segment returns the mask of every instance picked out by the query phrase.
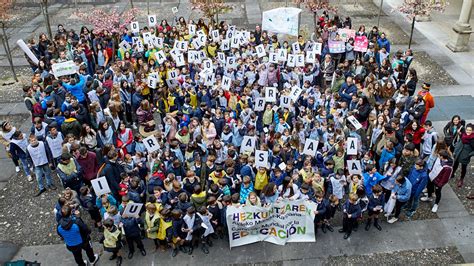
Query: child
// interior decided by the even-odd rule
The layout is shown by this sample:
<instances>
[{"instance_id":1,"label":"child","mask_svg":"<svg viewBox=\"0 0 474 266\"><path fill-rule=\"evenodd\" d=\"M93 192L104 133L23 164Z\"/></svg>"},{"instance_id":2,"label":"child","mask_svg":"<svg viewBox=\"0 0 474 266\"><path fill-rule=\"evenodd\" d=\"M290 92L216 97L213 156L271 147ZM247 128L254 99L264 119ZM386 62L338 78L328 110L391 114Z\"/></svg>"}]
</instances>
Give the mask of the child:
<instances>
[{"instance_id":1,"label":"child","mask_svg":"<svg viewBox=\"0 0 474 266\"><path fill-rule=\"evenodd\" d=\"M367 165L372 164L374 164L374 162L371 157L370 152L366 152L364 155L363 159L361 161L361 165L362 169L365 169Z\"/></svg>"},{"instance_id":2,"label":"child","mask_svg":"<svg viewBox=\"0 0 474 266\"><path fill-rule=\"evenodd\" d=\"M377 230L381 231L382 229L378 222L378 216L383 212L383 208L385 203L384 197L383 190L381 186L377 184L372 189L373 194L369 196L369 200L367 210L368 208L368 218L365 229L367 232L370 228L372 219L374 220L374 227L378 229Z\"/></svg>"},{"instance_id":3,"label":"child","mask_svg":"<svg viewBox=\"0 0 474 266\"><path fill-rule=\"evenodd\" d=\"M172 249L173 247L172 256L174 257L178 254L178 249L185 253L189 252L188 251L184 245L186 236L187 234L183 231L184 227L184 222L182 216L183 216L181 210L177 209L173 209L171 213L172 221Z\"/></svg>"},{"instance_id":4,"label":"child","mask_svg":"<svg viewBox=\"0 0 474 266\"><path fill-rule=\"evenodd\" d=\"M213 227L215 232L217 232L217 235L222 239L224 235L224 233L221 220L222 213L221 208L221 206L217 200L214 196L210 196L207 201L207 207L208 211L212 214L211 223Z\"/></svg>"},{"instance_id":5,"label":"child","mask_svg":"<svg viewBox=\"0 0 474 266\"><path fill-rule=\"evenodd\" d=\"M88 212L91 217L91 219L95 221L95 227L101 227L101 217L99 209L95 204L96 200L95 196L90 191L89 187L85 186L82 186L80 190L80 198L81 206L82 206L84 210L88 211Z\"/></svg>"},{"instance_id":6,"label":"child","mask_svg":"<svg viewBox=\"0 0 474 266\"><path fill-rule=\"evenodd\" d=\"M101 216L104 217L105 214L111 205L116 206L117 203L115 199L112 195L108 194L104 194L97 198L96 201L96 206L99 208Z\"/></svg>"},{"instance_id":7,"label":"child","mask_svg":"<svg viewBox=\"0 0 474 266\"><path fill-rule=\"evenodd\" d=\"M176 208L181 210L182 212L186 212L186 211L189 207L193 206L191 202L189 202L189 198L187 193L183 192L178 196L178 202Z\"/></svg>"},{"instance_id":8,"label":"child","mask_svg":"<svg viewBox=\"0 0 474 266\"><path fill-rule=\"evenodd\" d=\"M206 246L212 247L213 244L209 237L209 235L213 234L214 233L214 229L211 222L212 216L212 215L207 209L205 206L201 206L197 215L201 218L202 222L201 226L205 229L201 240L202 246L201 248L205 254L209 254L208 247Z\"/></svg>"},{"instance_id":9,"label":"child","mask_svg":"<svg viewBox=\"0 0 474 266\"><path fill-rule=\"evenodd\" d=\"M253 192L250 192L247 199L246 200L245 205L248 206L254 206L261 207L262 205L260 199L256 193L257 192L251 191Z\"/></svg>"},{"instance_id":10,"label":"child","mask_svg":"<svg viewBox=\"0 0 474 266\"><path fill-rule=\"evenodd\" d=\"M104 215L104 220L109 219L110 219L115 222L113 223L118 226L120 222L121 216L119 212L118 211L117 207L114 205L110 205L112 206L109 206L105 214Z\"/></svg>"},{"instance_id":11,"label":"child","mask_svg":"<svg viewBox=\"0 0 474 266\"><path fill-rule=\"evenodd\" d=\"M326 232L325 228L323 224L324 218L326 214L327 208L327 202L325 202L323 198L323 193L319 192L315 194L315 201L317 205L317 209L315 211L314 225L315 229L315 234L317 234L317 232L318 226L322 227L322 231L325 233Z\"/></svg>"},{"instance_id":12,"label":"child","mask_svg":"<svg viewBox=\"0 0 474 266\"><path fill-rule=\"evenodd\" d=\"M392 193L391 197L396 200L394 217L392 217L389 221L388 219L388 223L394 223L398 220L401 210L402 207L406 204L409 199L411 194L411 190L412 186L409 180L404 177L404 176L401 175L396 178L395 183L395 187L392 191Z\"/></svg>"},{"instance_id":13,"label":"child","mask_svg":"<svg viewBox=\"0 0 474 266\"><path fill-rule=\"evenodd\" d=\"M243 204L244 204L250 192L254 191L253 184L251 181L250 176L244 176L243 181L241 185L240 194L240 203Z\"/></svg>"},{"instance_id":14,"label":"child","mask_svg":"<svg viewBox=\"0 0 474 266\"><path fill-rule=\"evenodd\" d=\"M329 176L329 181L330 181L329 185L328 192L335 195L341 200L343 197L345 193L345 187L347 184L346 178L344 175L344 170L342 169L338 169L336 173Z\"/></svg>"},{"instance_id":15,"label":"child","mask_svg":"<svg viewBox=\"0 0 474 266\"><path fill-rule=\"evenodd\" d=\"M356 193L359 188L363 187L362 182L362 177L358 174L353 174L350 179L351 179L350 183L349 184L349 193Z\"/></svg>"},{"instance_id":16,"label":"child","mask_svg":"<svg viewBox=\"0 0 474 266\"><path fill-rule=\"evenodd\" d=\"M203 191L200 185L196 185L194 188L194 191L192 195L191 196L190 200L195 208L198 209L202 206L206 204L206 191Z\"/></svg>"},{"instance_id":17,"label":"child","mask_svg":"<svg viewBox=\"0 0 474 266\"><path fill-rule=\"evenodd\" d=\"M128 259L132 258L135 251L134 242L136 243L138 248L143 256L146 256L146 252L143 244L141 238L141 233L140 224L144 224L143 223L140 218L130 217L128 215L124 215L121 219L120 226L123 229L129 249Z\"/></svg>"},{"instance_id":18,"label":"child","mask_svg":"<svg viewBox=\"0 0 474 266\"><path fill-rule=\"evenodd\" d=\"M130 176L129 178L128 174L123 172L120 175L121 180L119 184L120 192L119 190L119 195L122 197L128 194L129 184Z\"/></svg>"},{"instance_id":19,"label":"child","mask_svg":"<svg viewBox=\"0 0 474 266\"><path fill-rule=\"evenodd\" d=\"M200 216L196 215L196 211L194 207L189 207L187 212L183 219L184 221L184 225L183 232L187 233L186 240L189 247L188 254L191 255L195 246L197 246L198 242L204 240L203 237L205 230L201 225L203 221L201 220ZM208 249L203 245L202 251L206 254L209 253Z\"/></svg>"},{"instance_id":20,"label":"child","mask_svg":"<svg viewBox=\"0 0 474 266\"><path fill-rule=\"evenodd\" d=\"M122 261L121 250L122 245L121 242L121 232L118 228L114 223L114 221L110 219L106 219L105 221L104 219L103 225L105 229L104 231L104 235L102 239L102 242L104 246L104 250L112 253L114 254L110 257L110 261L111 260L117 259L117 265L121 265Z\"/></svg>"},{"instance_id":21,"label":"child","mask_svg":"<svg viewBox=\"0 0 474 266\"><path fill-rule=\"evenodd\" d=\"M357 203L358 198L356 194L352 193L349 195L349 199L346 202L343 207L343 228L338 231L341 233L345 233L344 235L344 239L346 239L350 237L354 225L357 221L357 218L360 217L361 213L361 209L359 205Z\"/></svg>"},{"instance_id":22,"label":"child","mask_svg":"<svg viewBox=\"0 0 474 266\"><path fill-rule=\"evenodd\" d=\"M393 142L387 140L381 154L378 164L380 170L381 172L384 168L384 165L396 156L396 150L395 150Z\"/></svg>"},{"instance_id":23,"label":"child","mask_svg":"<svg viewBox=\"0 0 474 266\"><path fill-rule=\"evenodd\" d=\"M231 191L229 186L227 185L227 181L229 181L225 178L221 178L220 180L219 178L218 184L219 190L221 190L223 195L231 195Z\"/></svg>"},{"instance_id":24,"label":"child","mask_svg":"<svg viewBox=\"0 0 474 266\"><path fill-rule=\"evenodd\" d=\"M172 242L171 241L172 231L172 220L170 216L171 212L169 208L163 208L160 212L160 222L157 237L161 247L161 250L165 252L168 247L168 243Z\"/></svg>"},{"instance_id":25,"label":"child","mask_svg":"<svg viewBox=\"0 0 474 266\"><path fill-rule=\"evenodd\" d=\"M315 194L312 188L309 184L305 183L303 183L300 188L300 195L299 199L314 201L315 201Z\"/></svg>"},{"instance_id":26,"label":"child","mask_svg":"<svg viewBox=\"0 0 474 266\"><path fill-rule=\"evenodd\" d=\"M158 236L158 231L160 223L160 218L155 204L150 204L146 205L146 211L144 221L145 230L146 234L146 237L153 240L155 245L156 251L159 247Z\"/></svg>"},{"instance_id":27,"label":"child","mask_svg":"<svg viewBox=\"0 0 474 266\"><path fill-rule=\"evenodd\" d=\"M323 233L326 233L325 229L330 230L328 231L333 232L334 231L332 226L330 224L329 220L333 218L338 208L339 204L339 199L334 195L330 195L329 198L329 204L327 205L326 214L325 212L324 222L322 228Z\"/></svg>"},{"instance_id":28,"label":"child","mask_svg":"<svg viewBox=\"0 0 474 266\"><path fill-rule=\"evenodd\" d=\"M385 203L389 200L391 193L392 190L395 186L395 180L399 173L401 169L401 167L397 165L397 161L394 157L389 163L385 165L385 167L384 174L385 178L380 184L382 187L384 191L384 195Z\"/></svg>"}]
</instances>

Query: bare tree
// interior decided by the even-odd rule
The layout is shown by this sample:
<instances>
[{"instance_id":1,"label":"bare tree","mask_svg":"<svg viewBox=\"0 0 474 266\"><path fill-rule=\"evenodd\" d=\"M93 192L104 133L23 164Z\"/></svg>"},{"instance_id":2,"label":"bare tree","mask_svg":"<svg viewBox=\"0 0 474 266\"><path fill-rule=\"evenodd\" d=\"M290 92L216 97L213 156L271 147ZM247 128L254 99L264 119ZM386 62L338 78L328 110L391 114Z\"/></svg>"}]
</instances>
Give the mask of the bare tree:
<instances>
[{"instance_id":1,"label":"bare tree","mask_svg":"<svg viewBox=\"0 0 474 266\"><path fill-rule=\"evenodd\" d=\"M49 39L52 40L53 38L51 28L49 15L48 10L48 0L41 0L40 5L42 12L42 13L44 17L46 22L46 26L48 34Z\"/></svg>"},{"instance_id":2,"label":"bare tree","mask_svg":"<svg viewBox=\"0 0 474 266\"><path fill-rule=\"evenodd\" d=\"M18 79L14 68L12 56L10 48L8 41L8 36L7 36L5 28L6 28L6 24L10 18L11 13L11 9L13 5L13 4L12 0L0 0L0 25L2 32L2 42L7 58L9 62L12 73L14 78L17 83Z\"/></svg>"},{"instance_id":3,"label":"bare tree","mask_svg":"<svg viewBox=\"0 0 474 266\"><path fill-rule=\"evenodd\" d=\"M215 20L217 24L219 20L219 19L218 15L229 11L233 8L230 4L225 4L223 0L191 0L192 8L192 9L196 9L201 11L202 13L203 11L204 16L212 20L216 17Z\"/></svg>"},{"instance_id":4,"label":"bare tree","mask_svg":"<svg viewBox=\"0 0 474 266\"><path fill-rule=\"evenodd\" d=\"M297 5L298 9L302 3L309 11L313 13L314 28L316 31L318 16L318 11L325 11L323 10L336 12L337 10L336 6L331 5L329 0L294 0L293 2Z\"/></svg>"}]
</instances>

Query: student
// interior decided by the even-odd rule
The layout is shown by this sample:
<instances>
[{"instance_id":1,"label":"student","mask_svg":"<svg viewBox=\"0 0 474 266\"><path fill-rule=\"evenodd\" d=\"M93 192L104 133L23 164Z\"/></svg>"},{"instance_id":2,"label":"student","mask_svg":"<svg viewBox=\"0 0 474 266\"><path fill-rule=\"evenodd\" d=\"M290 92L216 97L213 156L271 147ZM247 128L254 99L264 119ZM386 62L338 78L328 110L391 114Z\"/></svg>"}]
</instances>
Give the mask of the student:
<instances>
[{"instance_id":1,"label":"student","mask_svg":"<svg viewBox=\"0 0 474 266\"><path fill-rule=\"evenodd\" d=\"M35 135L30 135L29 140L29 144L27 148L27 153L33 163L35 175L38 183L38 187L39 191L33 197L37 197L46 191L47 188L53 190L57 189L55 185L53 184L51 174L51 169L49 163L51 157L49 149L43 141L38 141ZM46 179L46 188L45 188L43 184L44 177Z\"/></svg>"},{"instance_id":2,"label":"student","mask_svg":"<svg viewBox=\"0 0 474 266\"><path fill-rule=\"evenodd\" d=\"M61 210L61 215L62 217L57 227L57 233L64 241L68 250L73 253L75 261L79 266L84 266L90 264L94 266L99 259L99 255L94 253L92 246L90 244L90 233L91 233L89 229L80 218L76 217L74 220L72 217L72 209L68 205L64 205ZM83 260L82 254L82 250L85 250L89 261Z\"/></svg>"},{"instance_id":3,"label":"student","mask_svg":"<svg viewBox=\"0 0 474 266\"><path fill-rule=\"evenodd\" d=\"M329 202L323 198L323 194L321 192L317 192L314 197L314 201L317 205L315 212L314 224L315 228L315 233L317 233L318 227L322 227L321 228L324 233L326 232L326 228L323 222L324 222L324 218L326 217L327 205L329 205ZM302 184L305 185L307 184Z\"/></svg>"},{"instance_id":4,"label":"student","mask_svg":"<svg viewBox=\"0 0 474 266\"><path fill-rule=\"evenodd\" d=\"M347 185L346 177L345 177L343 169L338 169L337 172L329 175L329 181L328 192L329 194L333 194L337 196L339 200L343 199L345 192L345 188Z\"/></svg>"},{"instance_id":5,"label":"student","mask_svg":"<svg viewBox=\"0 0 474 266\"><path fill-rule=\"evenodd\" d=\"M441 191L444 185L446 185L450 178L453 173L452 164L453 166L453 160L448 151L444 150L439 152L439 157L435 163L439 166L433 168L433 169L429 174L430 179L427 186L428 192L426 197L421 198L421 201L428 202L433 201L432 196L433 192L435 192L436 199L431 211L436 213L438 209L438 205L441 199Z\"/></svg>"},{"instance_id":6,"label":"student","mask_svg":"<svg viewBox=\"0 0 474 266\"><path fill-rule=\"evenodd\" d=\"M400 175L396 178L395 182L395 186L393 190L392 189L392 193L391 198L396 199L395 210L394 216L390 219L389 218L388 223L392 224L398 221L401 210L402 207L406 204L410 197L411 193L412 186L409 180L404 177L405 176Z\"/></svg>"},{"instance_id":7,"label":"student","mask_svg":"<svg viewBox=\"0 0 474 266\"><path fill-rule=\"evenodd\" d=\"M102 226L101 221L101 217L99 209L97 205L96 204L96 198L91 192L90 188L86 186L82 186L80 189L80 194L79 198L81 203L82 208L87 211L91 217L91 218L95 223L95 227L100 227Z\"/></svg>"},{"instance_id":8,"label":"student","mask_svg":"<svg viewBox=\"0 0 474 266\"><path fill-rule=\"evenodd\" d=\"M168 247L171 242L172 232L172 220L170 216L171 211L169 210L171 209L164 207L160 212L160 222L157 237L161 247L161 251L165 251L169 248Z\"/></svg>"},{"instance_id":9,"label":"student","mask_svg":"<svg viewBox=\"0 0 474 266\"><path fill-rule=\"evenodd\" d=\"M188 247L188 254L191 255L195 246L200 242L204 242L202 246L201 246L203 253L207 254L210 252L205 245L205 240L203 237L205 230L202 226L202 221L200 216L196 215L196 211L194 207L189 207L187 212L183 219L184 221L184 225L183 232L187 233L186 240Z\"/></svg>"},{"instance_id":10,"label":"student","mask_svg":"<svg viewBox=\"0 0 474 266\"><path fill-rule=\"evenodd\" d=\"M334 195L330 195L328 198L329 204L327 205L326 214L324 218L324 222L322 228L323 233L327 233L325 229L330 230L328 231L333 232L333 228L330 223L330 220L334 218L336 212L339 206L339 199Z\"/></svg>"},{"instance_id":11,"label":"student","mask_svg":"<svg viewBox=\"0 0 474 266\"><path fill-rule=\"evenodd\" d=\"M241 185L240 192L240 196L239 196L241 205L242 204L244 204L250 192L254 191L253 184L251 181L249 176L244 176L243 181ZM232 196L233 198L233 195Z\"/></svg>"},{"instance_id":12,"label":"student","mask_svg":"<svg viewBox=\"0 0 474 266\"><path fill-rule=\"evenodd\" d=\"M111 252L113 255L108 260L116 260L117 266L121 266L122 262L121 250L122 244L121 240L122 234L121 230L115 225L113 219L105 219L103 223L104 229L104 233L103 237L101 241L104 247L104 251Z\"/></svg>"},{"instance_id":13,"label":"student","mask_svg":"<svg viewBox=\"0 0 474 266\"><path fill-rule=\"evenodd\" d=\"M83 184L83 174L81 166L80 166L70 153L63 153L60 160L57 168L57 172L63 184L64 188L70 188L74 190L79 193L81 188Z\"/></svg>"},{"instance_id":14,"label":"student","mask_svg":"<svg viewBox=\"0 0 474 266\"><path fill-rule=\"evenodd\" d=\"M406 215L410 219L416 211L422 192L427 185L429 179L427 170L425 166L425 162L421 159L418 159L407 177L412 185L411 195L409 200L406 206L407 210Z\"/></svg>"},{"instance_id":15,"label":"student","mask_svg":"<svg viewBox=\"0 0 474 266\"><path fill-rule=\"evenodd\" d=\"M353 194L350 194L348 199L344 205L343 208L343 228L338 231L341 233L345 233L343 238L346 239L350 237L354 225L357 221L357 218L360 217L361 213L361 209L359 205L357 203L358 197L356 194L352 193Z\"/></svg>"},{"instance_id":16,"label":"student","mask_svg":"<svg viewBox=\"0 0 474 266\"><path fill-rule=\"evenodd\" d=\"M377 169L375 165L369 164L366 169L366 171L363 175L363 181L367 196L373 195L372 194L372 187L379 183L384 179L386 178L379 173L378 173Z\"/></svg>"},{"instance_id":17,"label":"student","mask_svg":"<svg viewBox=\"0 0 474 266\"><path fill-rule=\"evenodd\" d=\"M383 209L385 202L383 191L382 187L381 186L377 184L372 189L373 194L369 196L369 200L367 208L368 212L368 217L365 229L367 231L369 230L371 225L372 219L374 220L374 226L377 230L381 231L382 229L378 222L379 216L383 211Z\"/></svg>"},{"instance_id":18,"label":"student","mask_svg":"<svg viewBox=\"0 0 474 266\"><path fill-rule=\"evenodd\" d=\"M12 158L19 158L22 163L22 167L27 178L28 182L32 182L33 178L30 171L31 163L29 159L27 154L28 140L26 136L27 135L23 133L19 130L18 130L11 135L10 147L9 151L10 153Z\"/></svg>"},{"instance_id":19,"label":"student","mask_svg":"<svg viewBox=\"0 0 474 266\"><path fill-rule=\"evenodd\" d=\"M141 232L140 225L143 224L142 220L139 218L131 217L125 214L121 216L120 222L120 226L123 230L129 249L128 259L132 259L135 251L134 241L136 243L138 248L143 256L146 256L146 251L145 251L143 243L141 239Z\"/></svg>"}]
</instances>

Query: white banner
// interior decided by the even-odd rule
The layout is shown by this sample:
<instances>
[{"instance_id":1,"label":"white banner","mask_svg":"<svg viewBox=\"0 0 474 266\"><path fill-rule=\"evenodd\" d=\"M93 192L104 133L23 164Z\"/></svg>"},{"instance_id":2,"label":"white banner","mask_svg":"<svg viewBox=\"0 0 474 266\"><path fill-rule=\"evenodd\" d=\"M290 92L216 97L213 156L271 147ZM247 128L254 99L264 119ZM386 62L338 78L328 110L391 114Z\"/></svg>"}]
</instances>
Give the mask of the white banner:
<instances>
[{"instance_id":1,"label":"white banner","mask_svg":"<svg viewBox=\"0 0 474 266\"><path fill-rule=\"evenodd\" d=\"M273 33L279 33L286 34L294 36L298 36L298 25L299 13L303 10L296 8L290 7L282 8L278 8L263 12L262 19L262 30L266 30Z\"/></svg>"},{"instance_id":2,"label":"white banner","mask_svg":"<svg viewBox=\"0 0 474 266\"><path fill-rule=\"evenodd\" d=\"M317 204L311 201L299 200L292 201L288 200L283 200L266 207L249 206L241 207L228 206L226 212L226 219L228 227L229 239L230 247L235 247L261 241L265 241L283 246L286 242L315 242L314 225L314 212L317 208Z\"/></svg>"},{"instance_id":3,"label":"white banner","mask_svg":"<svg viewBox=\"0 0 474 266\"><path fill-rule=\"evenodd\" d=\"M69 60L71 61L68 61L60 63L56 63L52 65L52 70L54 74L55 77L58 78L62 76L70 75L75 74L78 68L74 62L75 61Z\"/></svg>"}]
</instances>

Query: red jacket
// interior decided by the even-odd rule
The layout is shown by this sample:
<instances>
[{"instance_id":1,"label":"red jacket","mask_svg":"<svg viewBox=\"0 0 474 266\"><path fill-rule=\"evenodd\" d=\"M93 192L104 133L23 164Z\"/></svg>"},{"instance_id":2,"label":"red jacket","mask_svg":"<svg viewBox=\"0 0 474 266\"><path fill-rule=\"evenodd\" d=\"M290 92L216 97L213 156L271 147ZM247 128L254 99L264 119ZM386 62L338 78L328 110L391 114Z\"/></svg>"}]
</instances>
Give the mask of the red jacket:
<instances>
[{"instance_id":1,"label":"red jacket","mask_svg":"<svg viewBox=\"0 0 474 266\"><path fill-rule=\"evenodd\" d=\"M77 157L77 161L82 168L84 173L84 177L82 178L86 181L89 181L95 178L96 178L97 174L99 168L95 153L93 152L88 151L86 158L82 158L82 156Z\"/></svg>"},{"instance_id":2,"label":"red jacket","mask_svg":"<svg viewBox=\"0 0 474 266\"><path fill-rule=\"evenodd\" d=\"M425 131L426 130L422 127L419 127L418 130L414 131L411 127L411 126L405 130L404 133L407 134L412 134L413 136L413 144L415 144L417 145L421 143L423 135L424 135Z\"/></svg>"}]
</instances>

